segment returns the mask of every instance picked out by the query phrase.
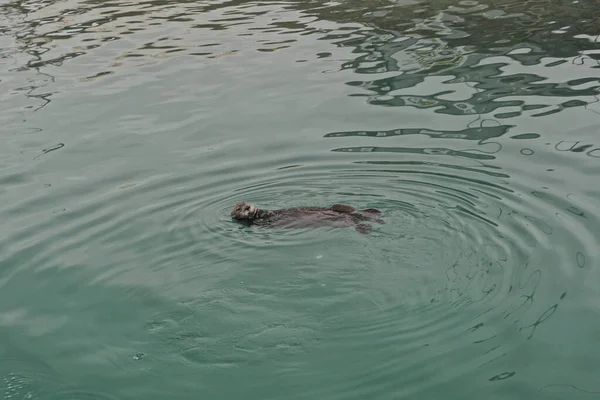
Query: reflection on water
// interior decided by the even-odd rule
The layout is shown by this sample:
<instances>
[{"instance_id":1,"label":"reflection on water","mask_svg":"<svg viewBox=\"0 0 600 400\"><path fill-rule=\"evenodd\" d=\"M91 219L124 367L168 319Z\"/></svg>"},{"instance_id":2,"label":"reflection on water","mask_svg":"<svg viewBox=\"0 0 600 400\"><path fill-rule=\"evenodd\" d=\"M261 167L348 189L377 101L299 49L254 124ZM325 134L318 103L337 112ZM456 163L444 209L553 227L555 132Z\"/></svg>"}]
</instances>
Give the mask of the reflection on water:
<instances>
[{"instance_id":1,"label":"reflection on water","mask_svg":"<svg viewBox=\"0 0 600 400\"><path fill-rule=\"evenodd\" d=\"M593 1L324 1L85 2L13 1L0 5L0 103L3 145L0 151L1 208L0 321L3 332L0 373L6 398L189 398L190 393L256 398L377 398L471 398L475 397L588 398L596 395L598 308L597 238L600 233L598 175L600 111L600 5ZM256 230L229 223L229 207L245 199L266 208L344 203L383 210L386 223L367 236L330 228L287 231Z\"/></svg>"},{"instance_id":2,"label":"reflection on water","mask_svg":"<svg viewBox=\"0 0 600 400\"><path fill-rule=\"evenodd\" d=\"M193 55L201 57L196 62L204 63L249 51L270 52L292 48L299 36L314 35L337 46L354 48L359 57L336 61L340 68L378 77L371 80L355 80L346 82L363 90L352 95L367 97L368 104L430 108L439 113L485 115L498 119L508 119L524 114L539 117L574 107L583 107L591 112L600 113L598 94L600 64L597 3L585 1L558 1L548 8L545 1L505 2L441 1L401 5L369 2L362 4L337 3L255 2L104 2L90 1L67 4L58 2L16 1L0 7L6 23L2 58L10 60L3 71L6 76L22 76L23 85L10 85L4 93L24 92L38 101L25 107L39 109L52 100L53 90L49 87L63 64L85 55L85 74L75 77L81 82L108 78L126 67L154 65L167 58ZM353 25L325 26L320 20L329 20ZM316 53L313 57L330 57L331 53ZM543 76L538 75L541 66L545 67Z\"/></svg>"}]
</instances>

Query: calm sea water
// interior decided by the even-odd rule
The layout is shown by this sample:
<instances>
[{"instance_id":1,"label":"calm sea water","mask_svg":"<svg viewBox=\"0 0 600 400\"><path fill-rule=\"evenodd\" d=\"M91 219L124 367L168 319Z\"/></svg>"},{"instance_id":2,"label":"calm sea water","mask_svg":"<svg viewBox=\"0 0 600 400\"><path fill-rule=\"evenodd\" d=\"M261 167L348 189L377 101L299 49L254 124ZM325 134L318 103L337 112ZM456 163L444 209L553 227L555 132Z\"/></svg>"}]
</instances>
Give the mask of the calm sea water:
<instances>
[{"instance_id":1,"label":"calm sea water","mask_svg":"<svg viewBox=\"0 0 600 400\"><path fill-rule=\"evenodd\" d=\"M600 396L600 278L598 242L600 223L600 6L596 0L215 1L7 0L0 7L0 393L6 399L392 399L592 399ZM228 212L237 201L250 201L265 208L341 203L382 209L386 223L364 236L352 229L317 228L282 231L241 226L232 222Z\"/></svg>"}]
</instances>

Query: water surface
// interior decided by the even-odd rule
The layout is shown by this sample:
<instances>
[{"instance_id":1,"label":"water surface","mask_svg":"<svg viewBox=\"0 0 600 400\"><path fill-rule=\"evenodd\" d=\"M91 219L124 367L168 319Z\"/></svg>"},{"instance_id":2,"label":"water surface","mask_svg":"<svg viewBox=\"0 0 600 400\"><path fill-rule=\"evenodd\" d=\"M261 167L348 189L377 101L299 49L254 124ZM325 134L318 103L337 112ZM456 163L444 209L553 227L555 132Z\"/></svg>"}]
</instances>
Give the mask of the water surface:
<instances>
[{"instance_id":1,"label":"water surface","mask_svg":"<svg viewBox=\"0 0 600 400\"><path fill-rule=\"evenodd\" d=\"M0 8L0 133L0 219L0 375L5 399L189 399L194 397L264 399L466 399L471 398L592 399L599 395L600 274L598 266L600 142L600 9L595 1L301 1L47 1L6 1ZM231 223L228 212L236 201L249 201L266 208L342 203L383 210L386 223L365 236L351 229L263 230Z\"/></svg>"}]
</instances>

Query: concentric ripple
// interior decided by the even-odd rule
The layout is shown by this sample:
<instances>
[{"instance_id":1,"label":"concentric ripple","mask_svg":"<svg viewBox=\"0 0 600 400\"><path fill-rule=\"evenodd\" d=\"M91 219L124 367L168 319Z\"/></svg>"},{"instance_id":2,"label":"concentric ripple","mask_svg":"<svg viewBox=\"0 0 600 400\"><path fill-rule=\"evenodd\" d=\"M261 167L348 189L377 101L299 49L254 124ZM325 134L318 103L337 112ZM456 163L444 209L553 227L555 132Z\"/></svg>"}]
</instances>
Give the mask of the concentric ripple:
<instances>
[{"instance_id":1,"label":"concentric ripple","mask_svg":"<svg viewBox=\"0 0 600 400\"><path fill-rule=\"evenodd\" d=\"M482 161L456 158L444 150L416 160L391 161L389 153L364 153L358 161L346 153L296 154L292 160L279 156L207 172L180 172L155 176L107 171L107 180L78 185L86 200L69 201L57 192L52 202L61 209L32 221L24 210L35 210L41 200L36 197L3 209L4 217L19 216L21 227L3 240L9 265L20 259L19 271L4 272L4 288L21 274L39 278L66 271L64 289L73 292L107 290L113 292L112 302L130 302L134 293L154 293L143 318L127 322L132 332L146 326L143 337L110 342L85 358L109 360L112 365L132 373L136 363L144 363L145 348L153 348L148 356L209 371L234 369L247 364L278 361L282 375L299 373L294 356L308 363L313 352L327 351L331 358L317 361L309 380L339 363L342 357L358 366L328 384L316 385L310 396L356 398L398 391L409 397L450 379L463 379L477 369L495 376L494 365L535 333L556 311L569 288L560 287L561 296L547 302L534 300L547 286L545 274L552 274L554 283L584 267L595 243L586 226L597 223L589 206L549 189L530 190L526 175L515 177ZM242 226L231 221L228 211L236 201L249 201L266 208L347 203L359 208L375 207L383 211L384 225L375 225L371 235L362 235L351 229L313 228L286 231ZM186 312L152 312L165 304L180 303ZM237 149L233 145L209 156L216 160ZM579 250L575 256L556 244L566 242ZM79 313L93 307L93 303L68 306ZM54 328L59 333L75 323L69 319ZM156 363L143 374L161 376ZM200 321L212 315L219 315L208 327ZM453 373L431 377L447 366ZM77 345L61 343L63 350ZM66 312L55 312L57 321Z\"/></svg>"},{"instance_id":2,"label":"concentric ripple","mask_svg":"<svg viewBox=\"0 0 600 400\"><path fill-rule=\"evenodd\" d=\"M478 398L487 395L532 398L539 389L561 384L566 369L583 381L563 383L592 390L597 352L592 344L598 325L597 235L600 230L597 181L600 145L596 144L598 95L597 24L580 16L593 13L586 1L545 7L541 1L359 2L81 2L75 7L61 2L28 0L0 7L10 28L2 28L0 85L6 145L0 155L0 255L0 314L2 376L6 398L175 399L201 395L208 398L319 399ZM351 228L267 229L236 224L229 216L232 205L245 200L267 209L339 203L382 210L384 223L365 236Z\"/></svg>"}]
</instances>

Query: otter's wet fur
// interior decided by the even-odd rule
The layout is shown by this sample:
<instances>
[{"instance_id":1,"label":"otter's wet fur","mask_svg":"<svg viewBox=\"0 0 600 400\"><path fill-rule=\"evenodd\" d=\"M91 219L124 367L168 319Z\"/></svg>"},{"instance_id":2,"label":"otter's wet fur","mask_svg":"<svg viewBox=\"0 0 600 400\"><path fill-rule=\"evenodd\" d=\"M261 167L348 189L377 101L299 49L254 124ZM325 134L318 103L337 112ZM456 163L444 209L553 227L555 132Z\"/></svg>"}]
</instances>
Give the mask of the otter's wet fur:
<instances>
[{"instance_id":1,"label":"otter's wet fur","mask_svg":"<svg viewBox=\"0 0 600 400\"><path fill-rule=\"evenodd\" d=\"M342 204L335 204L328 208L316 207L301 207L273 210L267 210L261 209L250 203L244 202L240 202L235 205L231 212L231 217L237 221L251 225L255 225L264 227L285 228L298 228L323 226L336 227L354 227L359 232L365 234L371 232L372 226L364 223L364 221L375 222L383 224L383 220L376 217L382 212L375 209L357 210L351 206Z\"/></svg>"}]
</instances>

